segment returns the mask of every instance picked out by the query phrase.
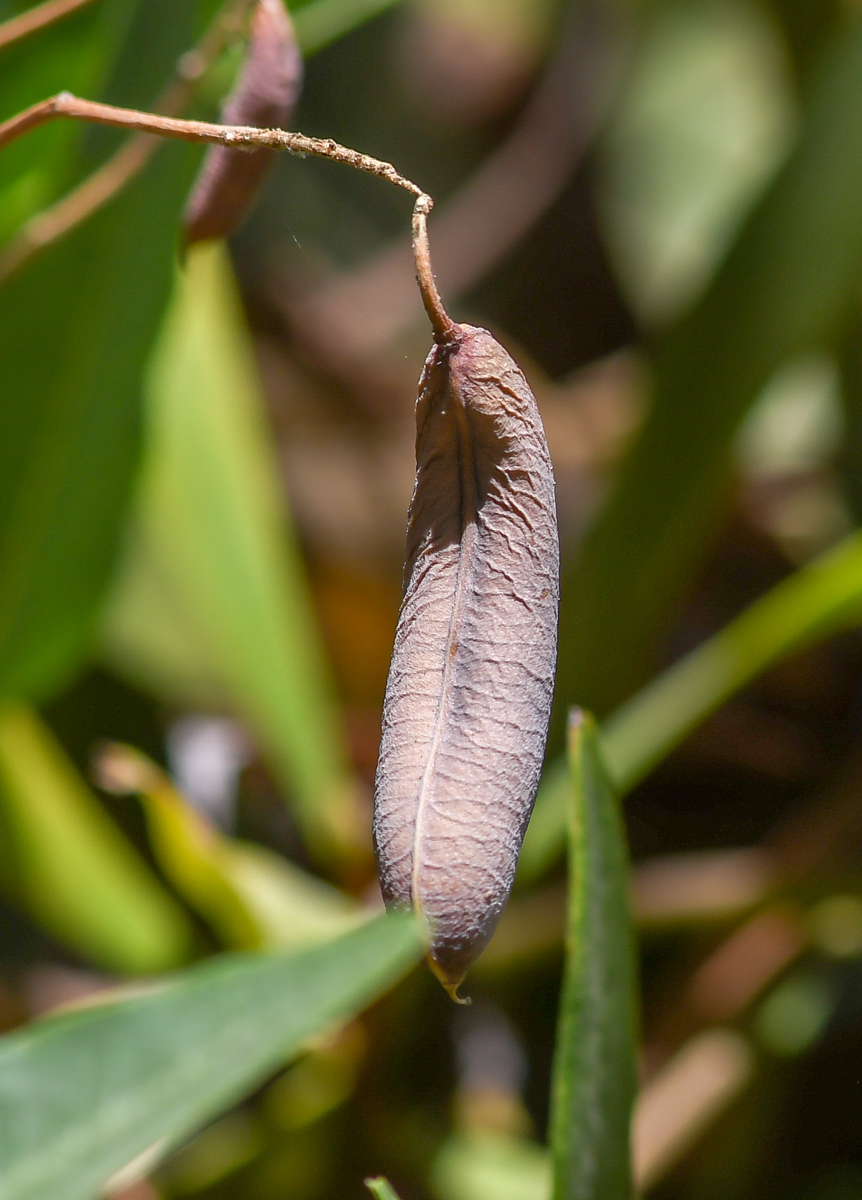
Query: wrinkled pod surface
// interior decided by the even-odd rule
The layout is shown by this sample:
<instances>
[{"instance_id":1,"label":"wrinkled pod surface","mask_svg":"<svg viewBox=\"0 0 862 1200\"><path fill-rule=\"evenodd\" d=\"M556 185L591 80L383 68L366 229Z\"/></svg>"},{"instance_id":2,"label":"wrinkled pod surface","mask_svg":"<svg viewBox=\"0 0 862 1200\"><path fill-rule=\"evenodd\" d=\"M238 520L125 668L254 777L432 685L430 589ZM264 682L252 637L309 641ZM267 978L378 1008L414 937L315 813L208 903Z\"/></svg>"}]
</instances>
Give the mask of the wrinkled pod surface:
<instances>
[{"instance_id":1,"label":"wrinkled pod surface","mask_svg":"<svg viewBox=\"0 0 862 1200\"><path fill-rule=\"evenodd\" d=\"M460 324L449 345L436 345L427 359L417 400L416 481L409 513L404 593L386 691L375 791L374 839L383 896L389 907L414 907L426 922L432 967L452 994L490 938L510 892L519 853L539 781L550 713L556 658L559 590L559 548L552 467L536 402L519 367L486 330Z\"/></svg>"}]
</instances>

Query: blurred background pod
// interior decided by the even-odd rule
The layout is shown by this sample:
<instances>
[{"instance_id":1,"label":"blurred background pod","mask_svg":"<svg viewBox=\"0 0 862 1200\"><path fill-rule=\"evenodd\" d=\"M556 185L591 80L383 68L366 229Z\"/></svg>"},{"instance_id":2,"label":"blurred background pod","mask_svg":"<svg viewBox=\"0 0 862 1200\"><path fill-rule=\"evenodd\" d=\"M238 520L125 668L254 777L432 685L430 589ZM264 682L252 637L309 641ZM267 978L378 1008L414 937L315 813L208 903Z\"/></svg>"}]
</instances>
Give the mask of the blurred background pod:
<instances>
[{"instance_id":1,"label":"blurred background pod","mask_svg":"<svg viewBox=\"0 0 862 1200\"><path fill-rule=\"evenodd\" d=\"M302 57L287 10L281 0L257 0L251 16L249 41L245 61L234 89L222 106L221 121L226 124L273 128L287 125L302 84L303 70ZM243 221L278 153L262 149L252 151L224 146L213 146L207 151L184 214L184 241L187 246L199 241L229 236Z\"/></svg>"}]
</instances>

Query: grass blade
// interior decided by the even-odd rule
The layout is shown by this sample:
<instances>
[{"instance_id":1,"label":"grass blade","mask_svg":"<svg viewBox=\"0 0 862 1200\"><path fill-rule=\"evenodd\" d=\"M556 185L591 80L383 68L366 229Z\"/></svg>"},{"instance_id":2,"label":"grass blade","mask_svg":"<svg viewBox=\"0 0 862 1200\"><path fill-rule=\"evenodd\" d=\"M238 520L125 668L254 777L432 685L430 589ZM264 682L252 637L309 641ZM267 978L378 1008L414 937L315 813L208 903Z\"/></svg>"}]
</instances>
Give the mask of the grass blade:
<instances>
[{"instance_id":1,"label":"grass blade","mask_svg":"<svg viewBox=\"0 0 862 1200\"><path fill-rule=\"evenodd\" d=\"M628 897L629 884L627 850L617 800L601 759L594 722L576 709L570 718L569 739L571 782L567 955L553 1072L550 1136L554 1176L553 1200L629 1200L631 1192L630 1122L636 1087L637 1014L635 953Z\"/></svg>"},{"instance_id":2,"label":"grass blade","mask_svg":"<svg viewBox=\"0 0 862 1200\"><path fill-rule=\"evenodd\" d=\"M768 592L713 637L680 660L609 717L601 729L602 754L615 787L624 795L713 711L770 666L790 654L862 619L862 534L856 533L799 570ZM561 758L546 768L519 865L520 885L540 875L561 853L565 838L568 791L567 767Z\"/></svg>"},{"instance_id":3,"label":"grass blade","mask_svg":"<svg viewBox=\"0 0 862 1200\"><path fill-rule=\"evenodd\" d=\"M0 708L0 868L5 886L51 934L96 964L119 972L148 973L179 965L188 955L193 938L190 922L93 797L48 730L31 710L17 704Z\"/></svg>"},{"instance_id":4,"label":"grass blade","mask_svg":"<svg viewBox=\"0 0 862 1200\"><path fill-rule=\"evenodd\" d=\"M226 836L190 806L169 777L144 755L130 747L115 744L105 747L98 760L102 786L116 792L137 791L143 802L153 854L165 876L190 906L200 914L227 949L296 949L330 940L368 919L370 914L342 892L306 872L267 847Z\"/></svg>"},{"instance_id":5,"label":"grass blade","mask_svg":"<svg viewBox=\"0 0 862 1200\"><path fill-rule=\"evenodd\" d=\"M0 1200L89 1200L103 1192L111 1176L151 1149L154 1160L245 1094L298 1052L307 1038L356 1013L399 979L419 959L422 949L417 923L408 915L381 919L326 946L295 954L222 956L187 971L147 993L45 1020L0 1040Z\"/></svg>"},{"instance_id":6,"label":"grass blade","mask_svg":"<svg viewBox=\"0 0 862 1200\"><path fill-rule=\"evenodd\" d=\"M365 1184L368 1189L375 1198L375 1200L398 1200L397 1195L391 1185L385 1177L375 1177L365 1179Z\"/></svg>"},{"instance_id":7,"label":"grass blade","mask_svg":"<svg viewBox=\"0 0 862 1200\"><path fill-rule=\"evenodd\" d=\"M177 667L159 631L177 615L194 648L192 658L206 665L228 702L253 727L293 806L309 845L322 858L363 847L368 839L356 805L324 657L308 596L300 555L285 518L249 338L224 247L218 243L195 248L182 277L153 361L148 392L150 444L139 510L138 531L108 613L106 638L113 663L160 692ZM154 604L160 594L166 598L168 612Z\"/></svg>"},{"instance_id":8,"label":"grass blade","mask_svg":"<svg viewBox=\"0 0 862 1200\"><path fill-rule=\"evenodd\" d=\"M732 443L742 419L774 372L796 354L841 340L848 311L854 306L862 247L862 168L858 148L862 140L862 19L851 19L822 59L809 97L800 138L792 157L749 219L704 298L681 319L659 347L654 364L655 394L647 421L621 472L615 492L564 581L558 683L559 725L566 705L577 699L604 717L646 680L659 634L670 610L700 564L729 491Z\"/></svg>"},{"instance_id":9,"label":"grass blade","mask_svg":"<svg viewBox=\"0 0 862 1200\"><path fill-rule=\"evenodd\" d=\"M109 205L11 279L0 291L0 595L0 694L39 697L61 686L91 650L97 608L111 575L138 465L140 445L140 378L169 293L177 219L198 155L187 146L162 146L139 178ZM107 87L108 98L150 100L149 90L191 40L195 3L139 3L123 53L113 67L123 78ZM95 144L84 138L78 169Z\"/></svg>"},{"instance_id":10,"label":"grass blade","mask_svg":"<svg viewBox=\"0 0 862 1200\"><path fill-rule=\"evenodd\" d=\"M305 55L310 56L369 20L381 14L396 4L399 0L314 0L298 8L292 15L298 41Z\"/></svg>"}]
</instances>

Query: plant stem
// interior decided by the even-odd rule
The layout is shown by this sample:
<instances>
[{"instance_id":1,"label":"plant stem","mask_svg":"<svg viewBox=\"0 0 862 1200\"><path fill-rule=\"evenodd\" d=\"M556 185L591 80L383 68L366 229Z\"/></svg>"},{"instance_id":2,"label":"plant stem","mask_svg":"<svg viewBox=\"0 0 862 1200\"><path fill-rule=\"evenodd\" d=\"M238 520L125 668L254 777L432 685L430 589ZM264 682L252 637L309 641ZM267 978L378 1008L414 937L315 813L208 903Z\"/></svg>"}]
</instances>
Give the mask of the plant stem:
<instances>
[{"instance_id":1,"label":"plant stem","mask_svg":"<svg viewBox=\"0 0 862 1200\"><path fill-rule=\"evenodd\" d=\"M457 339L457 327L446 312L437 288L431 264L427 228L427 218L433 206L433 201L429 195L421 194L415 201L412 223L413 247L417 281L425 309L431 323L435 340L439 345L450 345Z\"/></svg>"},{"instance_id":2,"label":"plant stem","mask_svg":"<svg viewBox=\"0 0 862 1200\"><path fill-rule=\"evenodd\" d=\"M130 130L140 135L157 135L198 143L203 142L250 149L260 147L287 151L300 156L311 155L332 160L387 180L416 196L413 218L413 249L420 292L438 344L450 346L457 337L457 327L446 312L436 286L431 266L427 232L427 218L434 201L414 183L398 172L393 165L339 144L331 139L312 138L301 133L279 129L261 129L249 126L232 126L182 119L113 106L79 98L68 92L62 92L31 107L0 125L0 149L31 130L57 118L68 118ZM102 180L92 178L81 187L89 186L93 193L88 199L101 202L116 189L117 178L123 183L141 162L133 143L127 150L128 160L117 165L116 158L105 165ZM72 201L73 193L67 198L66 227L78 220L78 205Z\"/></svg>"}]
</instances>

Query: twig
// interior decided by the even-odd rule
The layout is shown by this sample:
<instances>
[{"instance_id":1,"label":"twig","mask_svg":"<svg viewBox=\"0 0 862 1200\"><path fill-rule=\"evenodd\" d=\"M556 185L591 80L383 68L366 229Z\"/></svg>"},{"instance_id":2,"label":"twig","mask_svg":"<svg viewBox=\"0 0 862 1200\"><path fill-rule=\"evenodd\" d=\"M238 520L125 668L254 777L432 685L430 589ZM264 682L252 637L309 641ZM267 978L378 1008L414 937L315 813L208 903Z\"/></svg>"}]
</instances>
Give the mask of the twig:
<instances>
[{"instance_id":1,"label":"twig","mask_svg":"<svg viewBox=\"0 0 862 1200\"><path fill-rule=\"evenodd\" d=\"M47 1L16 17L10 19L0 24L0 50L40 30L71 13L93 2L93 0L45 0Z\"/></svg>"},{"instance_id":2,"label":"twig","mask_svg":"<svg viewBox=\"0 0 862 1200\"><path fill-rule=\"evenodd\" d=\"M412 223L412 240L417 282L425 309L433 328L435 340L442 345L453 343L456 337L456 327L443 306L436 284L431 264L427 230L427 218L433 206L433 202L428 195L420 195L415 201Z\"/></svg>"},{"instance_id":3,"label":"twig","mask_svg":"<svg viewBox=\"0 0 862 1200\"><path fill-rule=\"evenodd\" d=\"M321 139L286 130L224 125L169 117L82 99L67 92L62 92L35 105L0 125L0 149L31 130L57 118L69 118L133 131L140 134L164 136L196 143L200 142L250 148L263 147L286 151L300 156L311 155L332 160L384 179L416 196L413 223L413 241L417 280L425 307L431 321L436 342L451 343L456 327L445 312L431 269L427 235L427 216L433 206L432 199L390 164L341 145L331 139Z\"/></svg>"},{"instance_id":4,"label":"twig","mask_svg":"<svg viewBox=\"0 0 862 1200\"><path fill-rule=\"evenodd\" d=\"M488 158L455 195L439 204L435 221L435 259L439 282L448 296L464 294L506 254L557 198L589 145L612 96L624 50L625 32L607 5L578 4L558 48L511 134ZM411 278L410 250L400 241L385 247L368 262L304 293L285 297L279 280L277 305L306 350L340 378L357 379L357 364L378 356L420 316ZM376 380L369 390L377 398L381 392Z\"/></svg>"},{"instance_id":5,"label":"twig","mask_svg":"<svg viewBox=\"0 0 862 1200\"><path fill-rule=\"evenodd\" d=\"M159 143L158 137L146 134L137 134L128 140L99 168L54 204L30 218L0 251L0 285L22 267L37 253L66 234L101 208L143 169ZM155 111L167 116L179 116L190 101L201 78L232 36L239 32L254 0L234 0L226 5L210 26L196 47L183 55L178 64L175 77L154 104Z\"/></svg>"}]
</instances>

